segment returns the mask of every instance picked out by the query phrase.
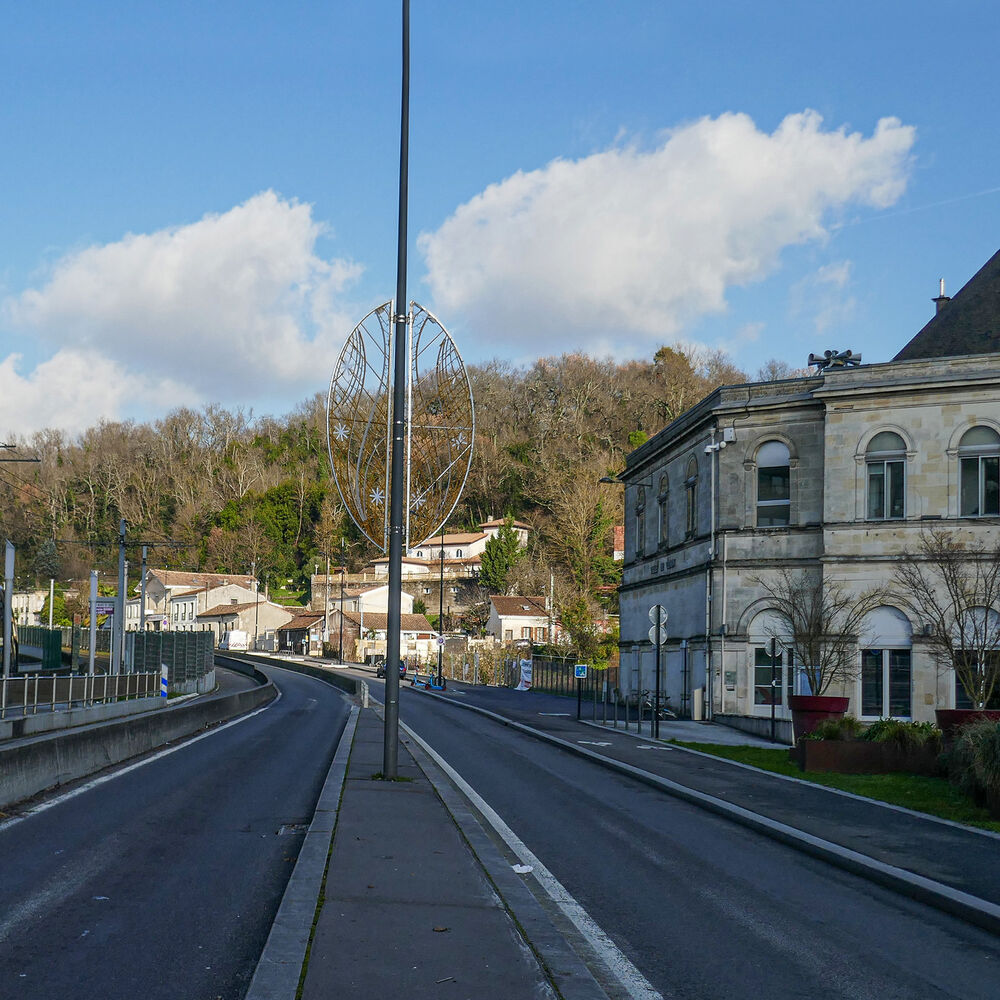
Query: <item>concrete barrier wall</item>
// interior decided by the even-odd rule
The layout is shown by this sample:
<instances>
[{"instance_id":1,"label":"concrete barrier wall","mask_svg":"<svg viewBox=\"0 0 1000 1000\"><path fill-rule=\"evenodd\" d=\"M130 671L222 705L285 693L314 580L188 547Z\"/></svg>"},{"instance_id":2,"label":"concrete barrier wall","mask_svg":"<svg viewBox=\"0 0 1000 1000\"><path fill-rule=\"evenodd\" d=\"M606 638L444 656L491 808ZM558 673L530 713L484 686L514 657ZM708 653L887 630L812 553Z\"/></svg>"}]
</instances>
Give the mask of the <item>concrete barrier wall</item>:
<instances>
[{"instance_id":1,"label":"concrete barrier wall","mask_svg":"<svg viewBox=\"0 0 1000 1000\"><path fill-rule=\"evenodd\" d=\"M289 670L317 678L333 685L351 695L358 695L360 682L355 678L345 675L340 671L331 667L323 667L295 659L278 657L268 657L257 654L244 660L230 654L224 657L216 657L233 663L238 662L250 665L261 663Z\"/></svg>"},{"instance_id":2,"label":"concrete barrier wall","mask_svg":"<svg viewBox=\"0 0 1000 1000\"><path fill-rule=\"evenodd\" d=\"M271 701L276 695L276 688L269 682L258 687L225 695L202 699L122 720L91 725L84 729L37 736L0 749L0 809L50 788L75 780L154 749L164 743L189 736L207 727L253 710Z\"/></svg>"}]
</instances>

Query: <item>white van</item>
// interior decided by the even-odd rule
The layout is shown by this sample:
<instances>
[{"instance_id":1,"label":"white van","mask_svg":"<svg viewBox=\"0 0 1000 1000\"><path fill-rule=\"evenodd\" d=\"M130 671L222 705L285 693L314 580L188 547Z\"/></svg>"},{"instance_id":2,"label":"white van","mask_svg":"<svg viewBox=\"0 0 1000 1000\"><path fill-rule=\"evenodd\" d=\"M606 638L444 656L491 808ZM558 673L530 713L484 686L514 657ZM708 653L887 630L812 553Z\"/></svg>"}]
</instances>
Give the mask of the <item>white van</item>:
<instances>
[{"instance_id":1,"label":"white van","mask_svg":"<svg viewBox=\"0 0 1000 1000\"><path fill-rule=\"evenodd\" d=\"M231 630L224 633L217 647L221 650L242 651L249 651L249 636L247 632L242 630Z\"/></svg>"}]
</instances>

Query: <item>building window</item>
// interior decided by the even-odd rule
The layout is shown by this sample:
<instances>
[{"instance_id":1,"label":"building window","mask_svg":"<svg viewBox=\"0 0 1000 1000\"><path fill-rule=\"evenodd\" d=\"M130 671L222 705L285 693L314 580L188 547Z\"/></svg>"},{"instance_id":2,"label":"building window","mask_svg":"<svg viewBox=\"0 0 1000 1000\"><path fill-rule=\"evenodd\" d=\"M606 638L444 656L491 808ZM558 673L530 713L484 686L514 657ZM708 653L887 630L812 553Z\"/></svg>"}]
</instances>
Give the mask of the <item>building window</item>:
<instances>
[{"instance_id":1,"label":"building window","mask_svg":"<svg viewBox=\"0 0 1000 1000\"><path fill-rule=\"evenodd\" d=\"M963 435L959 445L960 475L960 517L1000 516L1000 437L995 430L984 426L975 426Z\"/></svg>"},{"instance_id":2,"label":"building window","mask_svg":"<svg viewBox=\"0 0 1000 1000\"><path fill-rule=\"evenodd\" d=\"M904 515L905 444L902 438L894 432L885 431L877 434L871 439L866 450L867 496L867 518L873 520L902 519Z\"/></svg>"},{"instance_id":3,"label":"building window","mask_svg":"<svg viewBox=\"0 0 1000 1000\"><path fill-rule=\"evenodd\" d=\"M463 556L463 550L461 549L457 549L456 552L456 558L462 558Z\"/></svg>"},{"instance_id":4,"label":"building window","mask_svg":"<svg viewBox=\"0 0 1000 1000\"><path fill-rule=\"evenodd\" d=\"M535 637L536 641L541 642L545 641L546 637L546 631L545 627L537 627L535 630Z\"/></svg>"},{"instance_id":5,"label":"building window","mask_svg":"<svg viewBox=\"0 0 1000 1000\"><path fill-rule=\"evenodd\" d=\"M658 505L658 547L664 548L668 546L669 540L668 480L666 476L661 476L659 484L659 491L657 499Z\"/></svg>"},{"instance_id":6,"label":"building window","mask_svg":"<svg viewBox=\"0 0 1000 1000\"><path fill-rule=\"evenodd\" d=\"M757 453L757 527L787 526L790 522L790 454L786 445L778 441L769 441L762 445Z\"/></svg>"},{"instance_id":7,"label":"building window","mask_svg":"<svg viewBox=\"0 0 1000 1000\"><path fill-rule=\"evenodd\" d=\"M769 654L767 648L758 646L754 650L754 705L769 707L773 704L779 709L787 704L787 696L792 693L793 671L791 667L792 655L789 650L782 649L775 659L772 668L772 659Z\"/></svg>"},{"instance_id":8,"label":"building window","mask_svg":"<svg viewBox=\"0 0 1000 1000\"><path fill-rule=\"evenodd\" d=\"M861 655L861 716L911 718L911 651L907 649L863 649Z\"/></svg>"},{"instance_id":9,"label":"building window","mask_svg":"<svg viewBox=\"0 0 1000 1000\"><path fill-rule=\"evenodd\" d=\"M640 486L637 490L637 494L635 510L635 530L636 534L635 549L636 558L640 558L644 555L645 547L645 507L646 501L645 492L645 488Z\"/></svg>"},{"instance_id":10,"label":"building window","mask_svg":"<svg viewBox=\"0 0 1000 1000\"><path fill-rule=\"evenodd\" d=\"M504 641L508 641L513 639L513 629L504 629Z\"/></svg>"},{"instance_id":11,"label":"building window","mask_svg":"<svg viewBox=\"0 0 1000 1000\"><path fill-rule=\"evenodd\" d=\"M689 461L687 468L687 473L685 481L686 501L686 510L685 531L686 537L690 538L695 534L697 526L697 486L698 470L697 461L693 456Z\"/></svg>"},{"instance_id":12,"label":"building window","mask_svg":"<svg viewBox=\"0 0 1000 1000\"><path fill-rule=\"evenodd\" d=\"M521 638L531 640L532 630L530 627L521 627L521 634L522 632Z\"/></svg>"}]
</instances>

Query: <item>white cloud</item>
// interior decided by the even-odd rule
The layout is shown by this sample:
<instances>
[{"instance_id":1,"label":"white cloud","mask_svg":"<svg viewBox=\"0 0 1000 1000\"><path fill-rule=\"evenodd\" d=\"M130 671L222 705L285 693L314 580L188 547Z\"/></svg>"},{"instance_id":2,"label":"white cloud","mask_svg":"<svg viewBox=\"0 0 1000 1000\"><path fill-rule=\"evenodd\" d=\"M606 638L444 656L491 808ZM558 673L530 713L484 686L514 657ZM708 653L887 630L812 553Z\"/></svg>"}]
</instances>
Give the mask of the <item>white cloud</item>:
<instances>
[{"instance_id":1,"label":"white cloud","mask_svg":"<svg viewBox=\"0 0 1000 1000\"><path fill-rule=\"evenodd\" d=\"M177 406L194 404L199 400L188 388L170 380L131 376L118 364L99 355L69 349L60 351L24 376L18 370L21 356L13 353L0 362L0 431L6 436L25 436L46 428L56 428L72 433L80 432L104 419L118 419L124 407L137 398L143 399L152 410L162 412Z\"/></svg>"},{"instance_id":2,"label":"white cloud","mask_svg":"<svg viewBox=\"0 0 1000 1000\"><path fill-rule=\"evenodd\" d=\"M851 261L841 261L824 265L794 284L789 292L789 311L792 318L808 323L813 333L822 334L836 327L847 327L856 310L857 301L849 292L851 273Z\"/></svg>"},{"instance_id":3,"label":"white cloud","mask_svg":"<svg viewBox=\"0 0 1000 1000\"><path fill-rule=\"evenodd\" d=\"M45 283L6 300L3 310L5 326L32 335L55 351L72 347L72 357L89 359L76 374L94 396L106 392L95 376L113 370L133 387L157 395L172 384L184 386L188 399L229 402L300 387L300 396L314 391L324 378L317 373L333 366L341 340L353 324L337 311L338 296L360 275L361 267L347 260L324 261L314 251L323 227L312 218L311 207L266 191L221 214L209 214L197 222L145 234L129 234L116 243L91 247L66 255L54 265ZM15 385L25 392L38 381L38 372ZM9 358L3 372L10 379L14 370ZM48 426L60 423L54 412ZM106 398L100 408L110 409ZM113 396L122 405L125 397Z\"/></svg>"},{"instance_id":4,"label":"white cloud","mask_svg":"<svg viewBox=\"0 0 1000 1000\"><path fill-rule=\"evenodd\" d=\"M771 135L761 132L746 114L726 114L674 129L655 150L619 146L576 161L556 160L542 169L514 174L461 206L435 232L420 236L435 310L455 327L458 323L489 352L491 339L506 353L583 349L598 354L611 342L618 354L631 355L682 335L686 324L703 315L724 310L727 287L758 281L776 269L782 248L826 238L827 217L851 202L884 209L904 192L915 130L892 118L881 119L870 138L841 129L824 132L820 115L809 111L788 116Z\"/></svg>"}]
</instances>

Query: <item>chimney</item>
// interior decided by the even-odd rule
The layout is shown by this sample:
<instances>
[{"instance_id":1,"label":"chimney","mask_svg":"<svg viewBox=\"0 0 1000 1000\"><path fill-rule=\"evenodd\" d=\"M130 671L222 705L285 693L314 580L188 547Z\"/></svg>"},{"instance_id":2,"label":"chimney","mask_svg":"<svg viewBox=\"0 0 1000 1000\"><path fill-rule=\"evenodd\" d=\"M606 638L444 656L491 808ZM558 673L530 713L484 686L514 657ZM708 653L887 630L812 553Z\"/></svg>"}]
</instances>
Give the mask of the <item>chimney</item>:
<instances>
[{"instance_id":1,"label":"chimney","mask_svg":"<svg viewBox=\"0 0 1000 1000\"><path fill-rule=\"evenodd\" d=\"M951 298L945 294L945 282L942 277L939 282L939 296L931 300L936 304L936 314L940 313L946 304L951 301Z\"/></svg>"}]
</instances>

